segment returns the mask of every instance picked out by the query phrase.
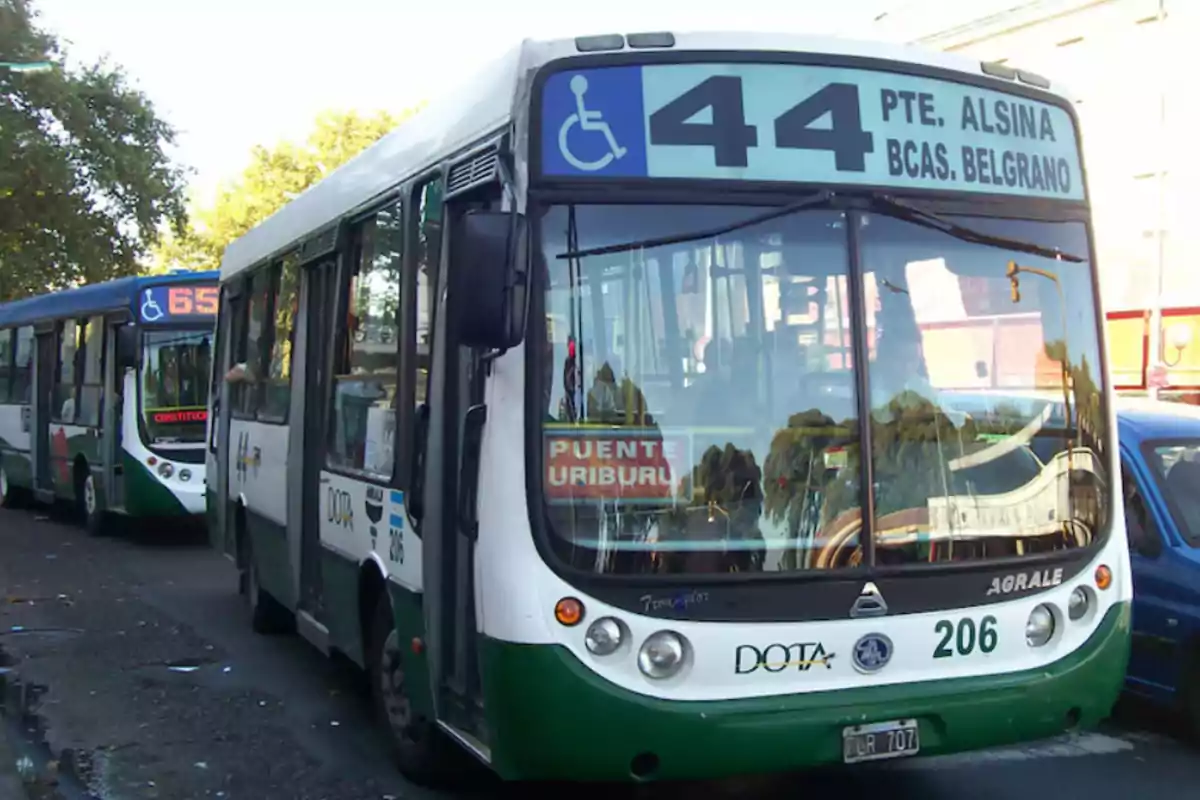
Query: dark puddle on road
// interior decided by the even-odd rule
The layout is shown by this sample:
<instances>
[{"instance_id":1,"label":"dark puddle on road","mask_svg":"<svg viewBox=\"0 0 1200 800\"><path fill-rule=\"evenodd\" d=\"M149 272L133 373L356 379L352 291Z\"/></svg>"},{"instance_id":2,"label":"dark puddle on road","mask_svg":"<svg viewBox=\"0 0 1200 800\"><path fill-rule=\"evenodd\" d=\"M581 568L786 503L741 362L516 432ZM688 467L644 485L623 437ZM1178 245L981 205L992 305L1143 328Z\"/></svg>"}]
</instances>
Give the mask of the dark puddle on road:
<instances>
[{"instance_id":1,"label":"dark puddle on road","mask_svg":"<svg viewBox=\"0 0 1200 800\"><path fill-rule=\"evenodd\" d=\"M45 722L38 713L39 700L47 689L21 680L10 657L0 648L0 735L5 741L0 744L0 752L11 757L15 763L0 765L0 772L15 772L23 782L31 800L102 800L103 796L87 789L95 766L90 753L65 749L55 756L47 742ZM31 630L18 632L25 634L51 632ZM54 633L69 635L65 630Z\"/></svg>"}]
</instances>

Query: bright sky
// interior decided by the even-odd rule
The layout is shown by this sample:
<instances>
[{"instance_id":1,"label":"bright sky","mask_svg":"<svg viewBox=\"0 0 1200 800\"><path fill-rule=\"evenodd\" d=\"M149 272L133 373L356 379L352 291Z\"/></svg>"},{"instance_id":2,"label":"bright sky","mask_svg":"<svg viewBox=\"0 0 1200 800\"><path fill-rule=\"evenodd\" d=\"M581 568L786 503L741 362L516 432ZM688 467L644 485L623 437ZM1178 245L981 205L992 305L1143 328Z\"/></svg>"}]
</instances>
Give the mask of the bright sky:
<instances>
[{"instance_id":1,"label":"bright sky","mask_svg":"<svg viewBox=\"0 0 1200 800\"><path fill-rule=\"evenodd\" d=\"M877 38L898 36L877 19L886 11L893 19L900 13L913 20L928 15L928 0L613 0L594 5L558 0L466 0L420 3L406 0L227 0L33 0L44 25L67 42L72 59L91 61L105 55L121 65L180 134L177 160L196 169L191 185L206 200L218 182L239 174L253 145L304 138L318 112L327 108L397 111L454 86L521 38L644 30L788 30ZM978 12L980 6L996 6L994 0L956 0L955 19ZM953 22L943 10L930 25L937 29Z\"/></svg>"}]
</instances>

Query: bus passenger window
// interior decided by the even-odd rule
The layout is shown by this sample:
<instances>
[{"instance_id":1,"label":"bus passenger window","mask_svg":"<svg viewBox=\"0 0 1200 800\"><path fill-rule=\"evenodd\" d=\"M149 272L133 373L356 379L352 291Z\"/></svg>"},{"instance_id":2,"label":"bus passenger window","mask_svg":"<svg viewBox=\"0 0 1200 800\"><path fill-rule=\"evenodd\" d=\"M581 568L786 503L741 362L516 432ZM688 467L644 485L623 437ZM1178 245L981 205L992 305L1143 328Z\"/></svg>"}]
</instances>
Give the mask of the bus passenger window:
<instances>
[{"instance_id":1,"label":"bus passenger window","mask_svg":"<svg viewBox=\"0 0 1200 800\"><path fill-rule=\"evenodd\" d=\"M389 480L393 473L396 432L396 407L400 337L399 312L401 280L402 221L399 204L380 211L356 230L356 260L351 276L344 322L337 334L339 345L335 352L334 378L335 386L328 449L329 464Z\"/></svg>"},{"instance_id":2,"label":"bus passenger window","mask_svg":"<svg viewBox=\"0 0 1200 800\"><path fill-rule=\"evenodd\" d=\"M431 336L433 300L441 249L442 223L441 178L436 178L417 190L419 199L417 241L416 346L415 400L418 406L425 401L432 354Z\"/></svg>"},{"instance_id":3,"label":"bus passenger window","mask_svg":"<svg viewBox=\"0 0 1200 800\"><path fill-rule=\"evenodd\" d=\"M103 384L103 340L104 334L103 317L95 316L87 320L81 363L81 381L78 423L85 426L98 427L101 423L101 415Z\"/></svg>"},{"instance_id":4,"label":"bus passenger window","mask_svg":"<svg viewBox=\"0 0 1200 800\"><path fill-rule=\"evenodd\" d=\"M244 338L236 342L239 358L236 366L241 368L232 384L233 396L232 405L236 414L245 418L254 418L258 410L259 398L259 388L264 370L264 344L269 337L267 317L271 291L271 270L261 267L251 279L248 309Z\"/></svg>"},{"instance_id":5,"label":"bus passenger window","mask_svg":"<svg viewBox=\"0 0 1200 800\"><path fill-rule=\"evenodd\" d=\"M14 330L0 330L0 405L18 402L16 397L10 390L13 376L14 342Z\"/></svg>"},{"instance_id":6,"label":"bus passenger window","mask_svg":"<svg viewBox=\"0 0 1200 800\"><path fill-rule=\"evenodd\" d=\"M59 345L58 379L55 386L54 401L51 411L52 421L67 424L73 423L76 417L75 396L76 353L79 333L77 324L73 319L62 323L59 333Z\"/></svg>"},{"instance_id":7,"label":"bus passenger window","mask_svg":"<svg viewBox=\"0 0 1200 800\"><path fill-rule=\"evenodd\" d=\"M15 355L11 402L19 404L27 404L31 403L32 366L34 347L34 332L32 327L24 327L16 330Z\"/></svg>"},{"instance_id":8,"label":"bus passenger window","mask_svg":"<svg viewBox=\"0 0 1200 800\"><path fill-rule=\"evenodd\" d=\"M294 323L298 312L299 284L298 255L294 252L273 267L278 284L274 302L274 329L262 403L258 416L260 420L275 422L286 422L291 399L291 379L294 336Z\"/></svg>"}]
</instances>

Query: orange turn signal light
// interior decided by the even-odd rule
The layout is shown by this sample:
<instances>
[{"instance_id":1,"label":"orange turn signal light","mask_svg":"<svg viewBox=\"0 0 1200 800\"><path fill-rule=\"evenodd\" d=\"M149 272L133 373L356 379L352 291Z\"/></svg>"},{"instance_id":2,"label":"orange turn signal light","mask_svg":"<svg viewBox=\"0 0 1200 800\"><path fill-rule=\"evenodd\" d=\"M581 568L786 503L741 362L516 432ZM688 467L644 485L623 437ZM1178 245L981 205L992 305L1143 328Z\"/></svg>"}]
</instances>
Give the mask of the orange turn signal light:
<instances>
[{"instance_id":1,"label":"orange turn signal light","mask_svg":"<svg viewBox=\"0 0 1200 800\"><path fill-rule=\"evenodd\" d=\"M1100 590L1106 590L1112 584L1112 572L1108 566L1101 565L1096 568L1094 577L1096 585Z\"/></svg>"},{"instance_id":2,"label":"orange turn signal light","mask_svg":"<svg viewBox=\"0 0 1200 800\"><path fill-rule=\"evenodd\" d=\"M574 626L581 622L584 616L584 608L582 603L578 599L571 597L567 597L559 600L555 607L555 618L561 624L569 627Z\"/></svg>"}]
</instances>

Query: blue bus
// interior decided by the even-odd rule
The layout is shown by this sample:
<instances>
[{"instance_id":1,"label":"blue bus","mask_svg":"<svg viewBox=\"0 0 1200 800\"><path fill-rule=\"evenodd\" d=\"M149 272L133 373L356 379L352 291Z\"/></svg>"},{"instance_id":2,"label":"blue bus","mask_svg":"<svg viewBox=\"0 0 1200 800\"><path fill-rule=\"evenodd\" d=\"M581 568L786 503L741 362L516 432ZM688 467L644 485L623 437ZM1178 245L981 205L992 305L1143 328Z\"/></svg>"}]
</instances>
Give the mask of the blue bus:
<instances>
[{"instance_id":1,"label":"blue bus","mask_svg":"<svg viewBox=\"0 0 1200 800\"><path fill-rule=\"evenodd\" d=\"M214 324L218 308L217 272L177 272L164 275L132 277L51 293L0 305L0 507L29 500L73 502L88 533L100 533L111 516L150 517L194 516L204 512L206 408Z\"/></svg>"}]
</instances>

